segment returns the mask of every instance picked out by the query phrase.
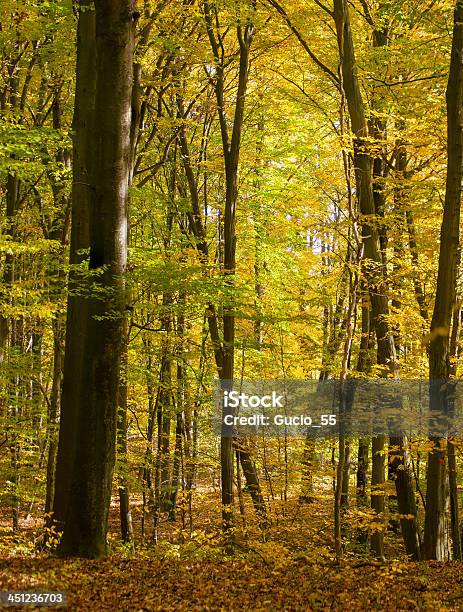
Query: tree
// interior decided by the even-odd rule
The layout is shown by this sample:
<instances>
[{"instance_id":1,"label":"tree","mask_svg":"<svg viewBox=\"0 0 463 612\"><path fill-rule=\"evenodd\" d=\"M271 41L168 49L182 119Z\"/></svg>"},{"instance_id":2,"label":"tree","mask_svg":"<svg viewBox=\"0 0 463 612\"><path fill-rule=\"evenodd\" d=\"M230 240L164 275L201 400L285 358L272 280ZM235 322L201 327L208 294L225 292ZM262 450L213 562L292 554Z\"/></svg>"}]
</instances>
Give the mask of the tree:
<instances>
[{"instance_id":1,"label":"tree","mask_svg":"<svg viewBox=\"0 0 463 612\"><path fill-rule=\"evenodd\" d=\"M69 499L70 477L73 465L76 445L76 430L78 418L84 354L84 325L87 303L81 292L82 274L78 266L84 262L90 242L89 233L90 204L92 195L90 187L90 177L93 149L91 135L93 131L96 78L95 50L95 14L90 0L83 0L80 4L77 31L77 48L75 98L73 125L74 130L73 151L73 175L71 221L69 290L67 305L66 330L58 448L55 479L59 484L53 499L53 519L59 531L64 527Z\"/></svg>"},{"instance_id":2,"label":"tree","mask_svg":"<svg viewBox=\"0 0 463 612\"><path fill-rule=\"evenodd\" d=\"M60 554L99 557L106 553L106 534L115 459L118 401L119 373L123 340L125 301L125 284L124 277L127 259L127 206L130 175L130 135L134 25L138 17L132 0L96 0L95 5L95 37L93 42L88 5L82 5L79 16L88 26L78 39L80 54L94 45L96 53L94 69L91 62L84 67L79 65L84 73L78 87L95 80L95 92L93 118L93 153L86 159L87 184L89 241L88 275L84 298L86 306L84 313L76 313L82 330L82 338L78 346L66 344L67 364L76 359L79 375L75 418L75 443L69 473L62 474L57 486L69 478L69 493L60 548ZM76 129L76 142L83 133L89 138L89 125L77 124ZM73 209L80 205L78 194L73 194Z\"/></svg>"},{"instance_id":3,"label":"tree","mask_svg":"<svg viewBox=\"0 0 463 612\"><path fill-rule=\"evenodd\" d=\"M444 412L451 393L449 382L450 370L450 330L452 314L455 307L455 299L460 231L461 186L463 175L463 1L457 0L455 7L450 65L446 95L447 113L447 170L444 208L440 235L439 258L436 294L430 330L429 359L430 403L431 414L439 415ZM424 537L424 558L443 560L446 548L444 523L445 501L445 440L433 436L430 440L435 447L428 453L426 507Z\"/></svg>"},{"instance_id":4,"label":"tree","mask_svg":"<svg viewBox=\"0 0 463 612\"><path fill-rule=\"evenodd\" d=\"M206 27L214 58L216 72L215 89L223 149L226 183L223 233L224 231L224 271L228 285L232 286L236 265L236 245L235 222L238 193L238 169L244 117L245 101L249 71L250 49L254 32L254 26L250 17L244 27L239 16L237 26L237 35L239 46L239 69L235 111L230 136L224 105L225 84L224 79L224 59L219 50L224 46L219 32L217 41L213 26L213 17L209 3L204 1L204 11ZM233 490L233 441L231 437L221 437L221 464L223 521L226 532L231 528L232 520ZM235 318L232 305L227 305L223 312L223 338L221 366L219 374L223 391L229 389L234 377Z\"/></svg>"}]
</instances>

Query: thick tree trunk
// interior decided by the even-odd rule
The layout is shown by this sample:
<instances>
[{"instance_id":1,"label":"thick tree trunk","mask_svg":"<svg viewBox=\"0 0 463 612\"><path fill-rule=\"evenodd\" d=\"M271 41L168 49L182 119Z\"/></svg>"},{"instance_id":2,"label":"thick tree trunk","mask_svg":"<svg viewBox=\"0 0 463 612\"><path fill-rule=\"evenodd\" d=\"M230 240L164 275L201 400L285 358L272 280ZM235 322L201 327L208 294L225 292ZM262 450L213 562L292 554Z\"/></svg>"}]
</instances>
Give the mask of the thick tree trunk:
<instances>
[{"instance_id":1,"label":"thick tree trunk","mask_svg":"<svg viewBox=\"0 0 463 612\"><path fill-rule=\"evenodd\" d=\"M443 217L440 236L440 246L436 296L431 325L431 339L429 349L430 404L431 411L442 412L446 403L447 388L444 383L449 380L450 368L449 338L452 312L455 304L461 198L461 186L463 175L463 0L457 0L454 15L454 22L450 68L446 95L447 107L447 166L446 189ZM426 505L424 537L424 554L426 559L443 560L445 552L444 514L445 510L445 441L431 436L431 441L436 446L428 455Z\"/></svg>"},{"instance_id":2,"label":"thick tree trunk","mask_svg":"<svg viewBox=\"0 0 463 612\"><path fill-rule=\"evenodd\" d=\"M83 341L79 348L83 350L81 383L78 395L78 407L75 456L70 477L69 499L62 539L59 549L62 554L96 557L106 554L106 535L115 459L117 415L120 359L123 346L123 329L125 302L124 276L127 258L127 204L130 173L130 113L135 17L133 0L100 0L95 2L96 78L94 129L92 135L95 149L89 174L91 189L89 279L86 311L84 318Z\"/></svg>"},{"instance_id":3,"label":"thick tree trunk","mask_svg":"<svg viewBox=\"0 0 463 612\"><path fill-rule=\"evenodd\" d=\"M71 269L69 275L65 348L58 445L55 481L60 485L56 488L53 500L53 519L59 532L63 530L68 506L70 482L76 446L76 433L79 405L79 397L84 357L84 324L86 316L87 303L82 294L83 288L83 278L75 268L85 259L84 251L90 245L89 228L90 202L92 195L90 182L93 148L92 142L93 136L95 92L96 83L95 48L95 12L89 9L91 4L90 0L81 0L79 4L79 12L77 36L76 90L73 123L73 170L70 250Z\"/></svg>"}]
</instances>

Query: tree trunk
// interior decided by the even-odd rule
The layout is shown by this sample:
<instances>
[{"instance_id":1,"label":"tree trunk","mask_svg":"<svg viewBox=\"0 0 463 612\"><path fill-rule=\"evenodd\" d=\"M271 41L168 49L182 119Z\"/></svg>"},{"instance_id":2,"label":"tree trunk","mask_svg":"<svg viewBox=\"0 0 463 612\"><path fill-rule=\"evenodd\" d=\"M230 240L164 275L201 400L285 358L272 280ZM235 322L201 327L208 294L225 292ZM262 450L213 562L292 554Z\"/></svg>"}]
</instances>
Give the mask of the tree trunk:
<instances>
[{"instance_id":1,"label":"tree trunk","mask_svg":"<svg viewBox=\"0 0 463 612\"><path fill-rule=\"evenodd\" d=\"M51 526L52 522L52 510L54 505L55 491L56 462L57 458L58 428L60 412L61 392L61 384L63 367L64 347L64 321L59 312L53 322L53 380L48 412L48 422L47 426L48 444L47 475L46 489L45 512L47 516L46 522L47 526Z\"/></svg>"},{"instance_id":2,"label":"tree trunk","mask_svg":"<svg viewBox=\"0 0 463 612\"><path fill-rule=\"evenodd\" d=\"M460 528L458 494L458 489L455 444L449 439L447 449L449 486L452 540L453 559L458 560L462 560L462 546Z\"/></svg>"},{"instance_id":3,"label":"tree trunk","mask_svg":"<svg viewBox=\"0 0 463 612\"><path fill-rule=\"evenodd\" d=\"M121 361L121 367L118 394L117 442L117 457L118 485L120 516L121 536L123 543L128 543L133 542L133 529L130 505L127 447L127 413L128 391L127 373L128 359L128 329L127 320L124 323L124 344Z\"/></svg>"},{"instance_id":4,"label":"tree trunk","mask_svg":"<svg viewBox=\"0 0 463 612\"><path fill-rule=\"evenodd\" d=\"M86 316L87 303L82 294L83 280L76 267L85 259L84 251L90 245L89 228L90 202L92 195L90 184L90 176L93 150L92 141L93 135L96 77L95 54L95 12L89 8L91 4L90 0L81 0L79 4L79 14L77 30L77 52L75 101L73 123L73 170L70 251L70 269L68 285L67 316L59 433L55 481L60 484L55 490L53 502L53 519L59 532L63 530L68 506L70 482L76 446L76 433L79 405L79 397L84 357L84 324Z\"/></svg>"},{"instance_id":5,"label":"tree trunk","mask_svg":"<svg viewBox=\"0 0 463 612\"><path fill-rule=\"evenodd\" d=\"M248 448L247 449L246 441L241 438L239 439L235 439L234 443L236 450L238 459L244 474L246 481L246 487L251 496L255 510L260 522L260 526L264 528L268 526L268 522L265 501L261 492L257 471Z\"/></svg>"},{"instance_id":6,"label":"tree trunk","mask_svg":"<svg viewBox=\"0 0 463 612\"><path fill-rule=\"evenodd\" d=\"M232 130L230 135L224 104L225 87L224 76L224 59L220 52L221 35L214 32L213 18L209 2L205 0L203 5L207 31L216 66L215 90L224 157L224 163L226 187L223 231L224 239L224 259L223 264L226 283L233 288L236 263L236 243L235 224L236 206L238 194L238 172L244 114L250 59L249 55L254 31L254 27L249 17L243 29L240 20L236 29L239 46L239 61L238 84ZM232 437L222 436L220 450L223 528L228 537L231 532L233 520L233 476L234 470L233 441ZM229 390L233 383L234 368L235 319L232 305L226 305L223 310L223 337L221 367L218 368L223 391ZM224 406L223 418L228 413Z\"/></svg>"},{"instance_id":7,"label":"tree trunk","mask_svg":"<svg viewBox=\"0 0 463 612\"><path fill-rule=\"evenodd\" d=\"M348 489L350 469L350 446L344 430L348 422L353 398L352 390L344 386L347 376L354 332L354 317L357 305L358 275L353 274L350 279L349 288L349 304L346 319L346 334L344 342L343 353L340 375L340 418L341 422L339 433L339 456L336 474L336 481L334 495L334 533L336 557L339 563L343 555L343 545L342 541L343 531L342 519L343 513L348 503Z\"/></svg>"},{"instance_id":8,"label":"tree trunk","mask_svg":"<svg viewBox=\"0 0 463 612\"><path fill-rule=\"evenodd\" d=\"M75 456L70 476L69 499L63 533L59 549L61 554L98 558L106 554L106 535L115 460L119 372L122 348L125 301L124 276L127 258L127 204L130 173L130 135L132 72L135 12L132 0L100 0L95 2L96 76L94 129L92 135L95 149L89 174L91 187L89 279L86 311L84 315L83 341L79 347L84 353L76 356L82 365L78 404Z\"/></svg>"},{"instance_id":9,"label":"tree trunk","mask_svg":"<svg viewBox=\"0 0 463 612\"><path fill-rule=\"evenodd\" d=\"M367 495L366 494L366 490L369 459L369 442L367 438L359 438L358 447L356 481L356 487L357 505L360 506L365 505Z\"/></svg>"},{"instance_id":10,"label":"tree trunk","mask_svg":"<svg viewBox=\"0 0 463 612\"><path fill-rule=\"evenodd\" d=\"M431 324L431 339L429 347L430 411L442 412L446 403L447 389L445 383L449 380L450 370L449 338L452 312L455 305L461 197L461 186L463 175L463 0L457 0L455 10L450 68L446 95L447 109L447 167L446 188L443 217L441 229L436 297ZM426 559L443 560L446 546L444 524L445 502L444 488L445 474L445 441L431 436L430 441L436 446L428 455L426 505L424 536L424 555Z\"/></svg>"},{"instance_id":11,"label":"tree trunk","mask_svg":"<svg viewBox=\"0 0 463 612\"><path fill-rule=\"evenodd\" d=\"M453 559L460 560L462 557L462 547L460 527L460 517L458 498L458 485L456 455L456 445L454 439L449 439L447 447L450 508L451 525L452 535L452 545ZM461 318L462 310L460 306L454 309L453 317L452 331L450 341L450 359L451 363L450 370L450 374L452 377L456 376L459 353L459 339L461 328ZM454 408L454 399L451 395L449 398L449 418L453 417L455 413ZM460 261L457 262L459 267Z\"/></svg>"},{"instance_id":12,"label":"tree trunk","mask_svg":"<svg viewBox=\"0 0 463 612\"><path fill-rule=\"evenodd\" d=\"M334 11L333 16L335 20L341 66L341 87L347 103L354 139L354 161L357 195L360 212L363 218L362 227L362 238L364 249L364 271L371 301L371 321L376 333L377 347L377 364L382 366L383 376L396 372L396 358L394 340L388 321L389 307L384 275L384 260L382 255L381 234L378 230L376 219L375 193L373 181L373 162L368 143L369 134L364 105L357 73L354 47L347 0L334 0ZM385 460L384 456L386 436L378 436L372 439L372 507L380 516L384 514L385 504L384 482L385 476ZM372 537L372 548L378 558L384 558L383 533L378 530ZM412 481L408 477L404 483L407 487ZM411 499L413 492L408 491L406 499ZM407 446L400 441L401 446Z\"/></svg>"},{"instance_id":13,"label":"tree trunk","mask_svg":"<svg viewBox=\"0 0 463 612\"><path fill-rule=\"evenodd\" d=\"M224 158L226 185L224 218L223 225L223 244L224 248L223 269L226 283L233 288L236 261L235 256L236 246L235 223L236 204L238 195L238 171L249 66L249 55L254 29L250 18L244 28L238 22L237 29L237 36L239 44L239 63L238 86L231 136L229 130L230 119L225 115L224 102L224 65L220 50L220 33L215 31L215 23L209 2L205 0L203 6L207 32L216 65L215 82L215 90ZM222 317L223 341L219 329L219 316L214 305L210 303L205 311L222 391L230 390L233 383L234 363L235 325L233 306L228 304L223 309ZM181 126L179 133L180 147L192 205L192 212L188 214L189 229L195 237L200 261L207 265L209 256L205 228L202 218L197 183L190 159L185 127ZM220 450L222 501L222 523L229 543L233 519L233 481L234 473L233 438L222 436ZM181 119L187 119L181 97L177 96L178 109ZM249 465L250 469L256 471L253 461ZM255 481L259 482L255 473Z\"/></svg>"},{"instance_id":14,"label":"tree trunk","mask_svg":"<svg viewBox=\"0 0 463 612\"><path fill-rule=\"evenodd\" d=\"M46 494L45 504L46 526L50 528L53 524L53 512L55 493L55 486L59 423L61 410L61 401L64 359L65 329L66 321L64 313L59 310L55 313L52 324L53 334L53 373L51 394L48 408L47 429L48 448ZM68 240L70 217L70 198L65 187L65 183L51 173L49 178L52 188L53 198L57 213L49 227L45 227L45 237L51 240L59 240L60 244L57 260L53 262L50 272L52 293L56 295L58 301L66 290L65 253L65 246ZM62 129L62 115L59 92L58 91L53 107L53 127L57 130ZM71 166L71 151L67 149L60 149L56 156L56 161L69 169Z\"/></svg>"},{"instance_id":15,"label":"tree trunk","mask_svg":"<svg viewBox=\"0 0 463 612\"><path fill-rule=\"evenodd\" d=\"M362 309L361 337L357 365L357 371L367 374L371 373L371 356L374 345L374 339L370 327L370 304L368 291L365 291L364 283L361 283ZM367 490L369 463L369 448L370 442L368 438L361 437L358 442L356 482L356 495L357 507L367 506ZM360 531L356 539L361 543L366 543L368 539L368 535L366 531Z\"/></svg>"},{"instance_id":16,"label":"tree trunk","mask_svg":"<svg viewBox=\"0 0 463 612\"><path fill-rule=\"evenodd\" d=\"M176 379L177 383L176 402L177 406L175 442L173 468L170 489L170 498L169 519L173 521L176 519L176 510L178 493L181 482L185 482L184 457L184 450L186 451L188 460L191 448L190 444L191 434L191 416L186 406L185 398L187 386L184 348L185 336L185 317L182 311L177 318L177 330L176 369ZM185 293L180 292L178 302L183 305L187 297Z\"/></svg>"},{"instance_id":17,"label":"tree trunk","mask_svg":"<svg viewBox=\"0 0 463 612\"><path fill-rule=\"evenodd\" d=\"M177 412L176 419L175 444L172 474L169 490L169 520L174 521L176 520L176 511L177 499L180 482L180 471L182 460L182 449L183 427L183 416L181 410Z\"/></svg>"}]
</instances>

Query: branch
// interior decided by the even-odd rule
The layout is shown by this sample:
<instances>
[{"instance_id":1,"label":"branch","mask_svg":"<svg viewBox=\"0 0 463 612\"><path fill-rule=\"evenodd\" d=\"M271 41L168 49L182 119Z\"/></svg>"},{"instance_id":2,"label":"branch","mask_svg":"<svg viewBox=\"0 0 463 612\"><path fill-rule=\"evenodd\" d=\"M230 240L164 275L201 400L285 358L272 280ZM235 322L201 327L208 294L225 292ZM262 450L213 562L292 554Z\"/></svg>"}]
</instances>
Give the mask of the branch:
<instances>
[{"instance_id":1,"label":"branch","mask_svg":"<svg viewBox=\"0 0 463 612\"><path fill-rule=\"evenodd\" d=\"M319 0L314 0L314 2L332 18L334 19L334 12L332 11L325 5Z\"/></svg>"},{"instance_id":2,"label":"branch","mask_svg":"<svg viewBox=\"0 0 463 612\"><path fill-rule=\"evenodd\" d=\"M390 82L385 81L385 80L370 76L365 78L378 82L385 86L389 87L393 87L399 85L403 85L421 81L436 79L443 78L447 76L446 72L441 74L433 75L421 77L411 78L412 79L398 81Z\"/></svg>"},{"instance_id":3,"label":"branch","mask_svg":"<svg viewBox=\"0 0 463 612\"><path fill-rule=\"evenodd\" d=\"M162 327L157 329L149 327L149 324L143 325L141 325L133 321L131 321L131 326L135 327L138 329L145 331L156 332L160 332L165 331Z\"/></svg>"},{"instance_id":4,"label":"branch","mask_svg":"<svg viewBox=\"0 0 463 612\"><path fill-rule=\"evenodd\" d=\"M369 7L366 0L360 0L360 2L363 8L364 13L363 16L367 22L370 26L374 27L374 24L373 19L371 15Z\"/></svg>"},{"instance_id":5,"label":"branch","mask_svg":"<svg viewBox=\"0 0 463 612\"><path fill-rule=\"evenodd\" d=\"M221 134L225 158L229 155L230 147L228 130L224 107L224 55L222 46L222 57L220 57L218 44L214 34L210 9L208 0L204 0L203 6L207 33L209 38L216 65L216 75L215 88ZM219 38L220 42L223 39Z\"/></svg>"},{"instance_id":6,"label":"branch","mask_svg":"<svg viewBox=\"0 0 463 612\"><path fill-rule=\"evenodd\" d=\"M304 38L296 27L283 7L275 0L266 0L283 18L290 29L296 37L306 52L312 60L321 70L326 73L339 90L340 87L340 83L339 79L334 72L321 61L313 52Z\"/></svg>"}]
</instances>

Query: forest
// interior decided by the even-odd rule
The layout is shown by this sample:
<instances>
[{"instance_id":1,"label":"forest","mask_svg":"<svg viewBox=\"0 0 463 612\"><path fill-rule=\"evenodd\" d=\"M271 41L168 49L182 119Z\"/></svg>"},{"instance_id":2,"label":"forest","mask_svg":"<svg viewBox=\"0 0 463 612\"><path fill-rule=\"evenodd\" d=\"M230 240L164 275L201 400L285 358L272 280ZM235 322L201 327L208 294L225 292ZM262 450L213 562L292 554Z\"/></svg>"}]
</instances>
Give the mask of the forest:
<instances>
[{"instance_id":1,"label":"forest","mask_svg":"<svg viewBox=\"0 0 463 612\"><path fill-rule=\"evenodd\" d=\"M460 216L463 175L463 0L0 0L0 604L15 609L53 607L74 610L342 610L463 610L463 397L458 385L463 376L463 266L460 243Z\"/></svg>"}]
</instances>

